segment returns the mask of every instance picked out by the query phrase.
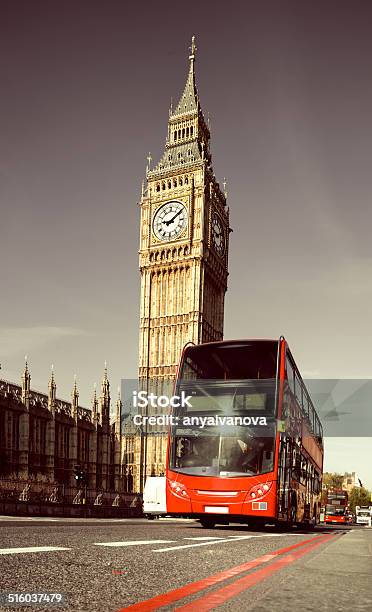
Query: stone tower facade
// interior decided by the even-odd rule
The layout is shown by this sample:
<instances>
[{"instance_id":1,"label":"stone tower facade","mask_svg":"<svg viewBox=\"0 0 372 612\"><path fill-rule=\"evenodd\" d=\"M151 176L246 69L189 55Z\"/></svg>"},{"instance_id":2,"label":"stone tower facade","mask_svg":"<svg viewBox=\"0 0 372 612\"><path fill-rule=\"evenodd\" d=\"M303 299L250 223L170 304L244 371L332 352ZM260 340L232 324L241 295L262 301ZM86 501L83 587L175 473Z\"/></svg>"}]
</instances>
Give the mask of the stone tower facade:
<instances>
[{"instance_id":1,"label":"stone tower facade","mask_svg":"<svg viewBox=\"0 0 372 612\"><path fill-rule=\"evenodd\" d=\"M221 188L214 175L210 147L210 129L203 116L195 81L195 40L193 36L189 61L189 70L184 90L176 107L170 109L165 150L159 162L152 169L150 156L140 204L141 215L139 259L141 282L139 364L140 386L151 384L151 388L160 391L164 384L174 378L183 347L188 342L199 343L221 340L223 336L225 292L227 288L229 233L229 211L226 204L226 193ZM134 455L141 464L133 465L135 491L141 490L146 476L163 474L165 470L166 432L153 428L144 432L138 432Z\"/></svg>"}]
</instances>

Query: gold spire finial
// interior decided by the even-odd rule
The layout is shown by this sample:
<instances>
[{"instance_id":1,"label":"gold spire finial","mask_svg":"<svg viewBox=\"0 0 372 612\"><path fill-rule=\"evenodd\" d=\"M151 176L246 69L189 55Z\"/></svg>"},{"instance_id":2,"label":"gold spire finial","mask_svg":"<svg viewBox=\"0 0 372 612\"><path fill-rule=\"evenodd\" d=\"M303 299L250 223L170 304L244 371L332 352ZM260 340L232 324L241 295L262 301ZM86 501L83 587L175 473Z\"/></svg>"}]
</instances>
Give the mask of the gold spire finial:
<instances>
[{"instance_id":1,"label":"gold spire finial","mask_svg":"<svg viewBox=\"0 0 372 612\"><path fill-rule=\"evenodd\" d=\"M191 45L190 49L191 53L189 57L190 60L194 60L197 49L195 42L195 37L193 34L191 41Z\"/></svg>"}]
</instances>

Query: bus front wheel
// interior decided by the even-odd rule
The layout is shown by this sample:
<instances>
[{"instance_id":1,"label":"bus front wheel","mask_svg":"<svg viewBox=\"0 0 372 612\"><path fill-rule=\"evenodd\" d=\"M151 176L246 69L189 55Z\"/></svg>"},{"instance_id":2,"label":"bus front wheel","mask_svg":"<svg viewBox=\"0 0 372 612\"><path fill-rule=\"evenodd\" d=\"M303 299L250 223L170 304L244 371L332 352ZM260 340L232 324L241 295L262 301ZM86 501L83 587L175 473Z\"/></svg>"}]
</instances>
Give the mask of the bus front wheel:
<instances>
[{"instance_id":1,"label":"bus front wheel","mask_svg":"<svg viewBox=\"0 0 372 612\"><path fill-rule=\"evenodd\" d=\"M215 521L209 518L201 518L200 521L200 523L203 528L207 528L212 529L215 527Z\"/></svg>"}]
</instances>

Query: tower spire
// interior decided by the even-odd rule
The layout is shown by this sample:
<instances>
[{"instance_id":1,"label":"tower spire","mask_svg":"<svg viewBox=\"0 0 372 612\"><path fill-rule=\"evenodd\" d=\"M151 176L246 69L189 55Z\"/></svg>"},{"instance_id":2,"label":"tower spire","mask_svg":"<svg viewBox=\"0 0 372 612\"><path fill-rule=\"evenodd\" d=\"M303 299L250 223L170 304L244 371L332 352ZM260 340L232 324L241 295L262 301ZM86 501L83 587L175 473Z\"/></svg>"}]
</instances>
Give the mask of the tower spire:
<instances>
[{"instance_id":1,"label":"tower spire","mask_svg":"<svg viewBox=\"0 0 372 612\"><path fill-rule=\"evenodd\" d=\"M189 59L190 63L189 67L189 71L185 87L181 97L171 116L175 116L200 111L199 97L197 91L195 80L195 61L196 51L195 36L192 36Z\"/></svg>"},{"instance_id":2,"label":"tower spire","mask_svg":"<svg viewBox=\"0 0 372 612\"><path fill-rule=\"evenodd\" d=\"M107 366L107 362L105 361L104 375L101 386L101 394L100 399L101 413L102 425L107 431L109 426L110 410L110 386L108 378Z\"/></svg>"},{"instance_id":3,"label":"tower spire","mask_svg":"<svg viewBox=\"0 0 372 612\"><path fill-rule=\"evenodd\" d=\"M51 374L48 386L49 393L48 396L48 407L51 412L54 412L55 407L56 393L56 385L54 377L54 366L52 363L51 368Z\"/></svg>"},{"instance_id":4,"label":"tower spire","mask_svg":"<svg viewBox=\"0 0 372 612\"><path fill-rule=\"evenodd\" d=\"M94 392L92 402L92 422L96 427L99 422L98 400L97 398L97 385L98 384L94 383Z\"/></svg>"},{"instance_id":5,"label":"tower spire","mask_svg":"<svg viewBox=\"0 0 372 612\"><path fill-rule=\"evenodd\" d=\"M118 395L116 403L116 417L115 422L116 422L115 426L115 430L117 434L120 434L121 424L121 417L122 405L120 387L118 387Z\"/></svg>"},{"instance_id":6,"label":"tower spire","mask_svg":"<svg viewBox=\"0 0 372 612\"><path fill-rule=\"evenodd\" d=\"M191 53L189 57L189 58L192 64L195 60L195 56L197 49L195 42L195 36L193 35L191 40L191 44L190 49Z\"/></svg>"},{"instance_id":7,"label":"tower spire","mask_svg":"<svg viewBox=\"0 0 372 612\"><path fill-rule=\"evenodd\" d=\"M152 167L149 160L146 169L147 180L165 171L172 170L182 166L184 168L200 163L211 168L211 154L209 150L210 133L209 128L204 118L196 85L195 70L196 47L195 36L192 36L189 57L189 68L184 90L176 105L172 104L169 112L168 129L165 150L158 164ZM201 154L204 147L204 155Z\"/></svg>"},{"instance_id":8,"label":"tower spire","mask_svg":"<svg viewBox=\"0 0 372 612\"><path fill-rule=\"evenodd\" d=\"M27 354L25 357L25 366L24 371L22 377L22 401L25 405L28 410L29 407L30 385L31 375L30 377L30 372L28 367Z\"/></svg>"},{"instance_id":9,"label":"tower spire","mask_svg":"<svg viewBox=\"0 0 372 612\"><path fill-rule=\"evenodd\" d=\"M104 366L104 374L101 387L102 391L102 395L105 396L109 395L109 383L108 376L107 361L105 361Z\"/></svg>"},{"instance_id":10,"label":"tower spire","mask_svg":"<svg viewBox=\"0 0 372 612\"><path fill-rule=\"evenodd\" d=\"M78 416L79 391L78 393L77 384L77 378L75 373L74 378L74 384L72 392L72 415L76 420Z\"/></svg>"}]
</instances>

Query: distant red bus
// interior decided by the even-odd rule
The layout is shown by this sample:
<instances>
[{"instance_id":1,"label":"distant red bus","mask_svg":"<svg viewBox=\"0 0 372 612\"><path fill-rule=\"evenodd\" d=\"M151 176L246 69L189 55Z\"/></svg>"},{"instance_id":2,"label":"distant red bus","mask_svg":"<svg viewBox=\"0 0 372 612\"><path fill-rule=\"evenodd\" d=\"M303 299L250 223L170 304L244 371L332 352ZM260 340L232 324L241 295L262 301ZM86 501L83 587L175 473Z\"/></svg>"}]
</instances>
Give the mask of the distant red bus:
<instances>
[{"instance_id":1,"label":"distant red bus","mask_svg":"<svg viewBox=\"0 0 372 612\"><path fill-rule=\"evenodd\" d=\"M325 510L325 515L324 519L326 524L330 524L334 523L339 524L348 524L349 522L348 499L348 495L347 491L338 489L340 490L327 490L327 500Z\"/></svg>"},{"instance_id":2,"label":"distant red bus","mask_svg":"<svg viewBox=\"0 0 372 612\"><path fill-rule=\"evenodd\" d=\"M173 409L168 445L166 480L167 512L174 515L198 518L204 528L234 522L253 524L264 523L315 525L319 520L323 456L323 433L320 421L285 339L281 336L280 340L246 340L226 341L186 346L180 361L175 390L178 395L183 391L189 399L186 406Z\"/></svg>"}]
</instances>

